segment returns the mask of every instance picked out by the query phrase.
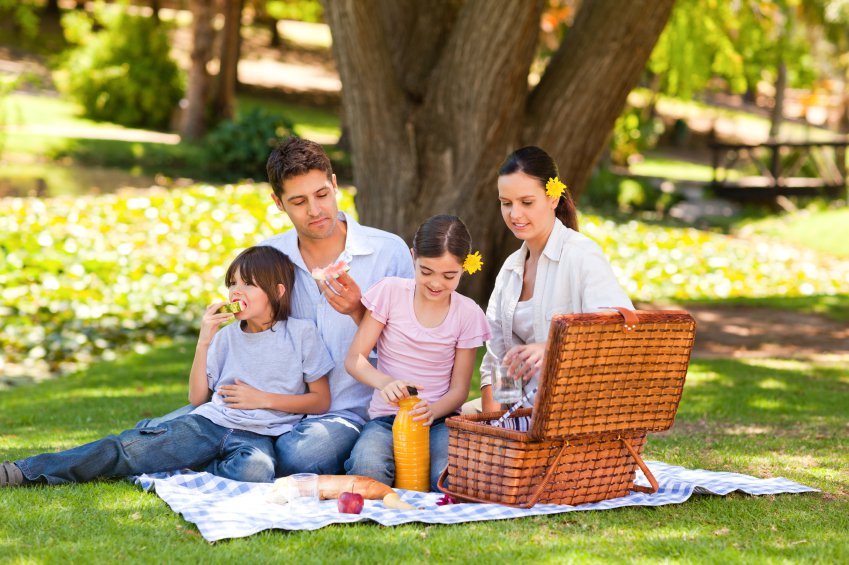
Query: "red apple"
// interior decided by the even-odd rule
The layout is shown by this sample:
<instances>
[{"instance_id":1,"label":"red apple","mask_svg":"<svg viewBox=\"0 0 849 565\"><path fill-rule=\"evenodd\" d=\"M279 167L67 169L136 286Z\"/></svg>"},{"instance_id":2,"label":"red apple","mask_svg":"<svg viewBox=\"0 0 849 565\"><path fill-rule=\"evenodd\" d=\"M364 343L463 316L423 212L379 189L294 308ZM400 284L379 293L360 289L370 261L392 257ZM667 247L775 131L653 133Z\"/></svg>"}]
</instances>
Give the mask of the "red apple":
<instances>
[{"instance_id":1,"label":"red apple","mask_svg":"<svg viewBox=\"0 0 849 565\"><path fill-rule=\"evenodd\" d=\"M360 514L364 505L364 500L362 495L354 492L344 492L340 494L337 503L338 511L341 513Z\"/></svg>"}]
</instances>

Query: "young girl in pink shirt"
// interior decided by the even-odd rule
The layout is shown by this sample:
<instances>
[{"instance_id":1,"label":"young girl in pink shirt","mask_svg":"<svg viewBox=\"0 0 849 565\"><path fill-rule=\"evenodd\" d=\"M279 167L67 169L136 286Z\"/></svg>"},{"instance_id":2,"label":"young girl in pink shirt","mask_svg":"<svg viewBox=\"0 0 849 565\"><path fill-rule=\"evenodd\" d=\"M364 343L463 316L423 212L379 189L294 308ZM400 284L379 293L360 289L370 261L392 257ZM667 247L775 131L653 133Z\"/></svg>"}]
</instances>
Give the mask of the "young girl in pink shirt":
<instances>
[{"instance_id":1,"label":"young girl in pink shirt","mask_svg":"<svg viewBox=\"0 0 849 565\"><path fill-rule=\"evenodd\" d=\"M395 476L392 428L399 401L408 396L407 386L417 387L420 401L413 410L414 420L430 427L431 490L435 490L438 477L447 464L448 430L444 423L445 418L456 413L467 398L477 350L491 336L484 312L474 301L456 292L463 271L473 272L480 267L479 255L471 253L471 238L465 225L457 216L439 215L430 218L419 227L413 239L414 279L385 278L369 289L361 299L367 310L347 355L345 367L352 376L375 389L369 408L370 421L363 429L345 466L346 473L369 476L391 486ZM377 346L377 368L369 362L369 354Z\"/></svg>"}]
</instances>

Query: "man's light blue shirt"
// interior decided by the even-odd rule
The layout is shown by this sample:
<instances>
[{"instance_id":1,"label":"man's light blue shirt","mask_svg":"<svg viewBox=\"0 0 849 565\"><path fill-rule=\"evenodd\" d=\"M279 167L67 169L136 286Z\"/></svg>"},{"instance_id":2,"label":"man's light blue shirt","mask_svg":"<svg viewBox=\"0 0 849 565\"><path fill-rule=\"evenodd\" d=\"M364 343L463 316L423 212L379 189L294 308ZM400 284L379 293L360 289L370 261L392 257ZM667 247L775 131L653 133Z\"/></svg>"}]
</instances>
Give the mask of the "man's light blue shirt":
<instances>
[{"instance_id":1,"label":"man's light blue shirt","mask_svg":"<svg viewBox=\"0 0 849 565\"><path fill-rule=\"evenodd\" d=\"M284 233L271 237L260 244L274 247L287 254L295 265L295 288L292 294L292 317L314 321L335 365L330 374L331 407L327 415L337 415L363 425L367 418L367 408L373 392L372 388L356 380L345 370L344 361L358 327L351 317L339 313L328 303L306 266L299 248L296 230L292 229ZM409 248L400 237L391 233L361 225L348 215L340 211L338 219L347 223L347 231L345 248L337 260L345 260L350 267L349 274L358 285L363 293L385 276L413 278L413 265Z\"/></svg>"}]
</instances>

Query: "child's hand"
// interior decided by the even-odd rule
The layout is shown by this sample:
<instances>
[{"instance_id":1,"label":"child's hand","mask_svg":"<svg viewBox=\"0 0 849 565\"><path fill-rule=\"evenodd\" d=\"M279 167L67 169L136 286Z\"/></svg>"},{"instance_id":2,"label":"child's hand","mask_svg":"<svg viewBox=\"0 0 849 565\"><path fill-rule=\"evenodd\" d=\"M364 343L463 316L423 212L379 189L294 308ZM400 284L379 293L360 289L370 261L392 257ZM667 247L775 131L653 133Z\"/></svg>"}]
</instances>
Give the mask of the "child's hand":
<instances>
[{"instance_id":1,"label":"child's hand","mask_svg":"<svg viewBox=\"0 0 849 565\"><path fill-rule=\"evenodd\" d=\"M422 399L410 412L410 415L413 416L413 421L420 422L425 426L431 426L434 419L434 415L429 404L426 400Z\"/></svg>"},{"instance_id":2,"label":"child's hand","mask_svg":"<svg viewBox=\"0 0 849 565\"><path fill-rule=\"evenodd\" d=\"M206 310L202 318L200 332L198 342L208 346L222 324L234 316L232 313L215 313L219 308L228 302L218 302L210 305Z\"/></svg>"},{"instance_id":3,"label":"child's hand","mask_svg":"<svg viewBox=\"0 0 849 565\"><path fill-rule=\"evenodd\" d=\"M407 390L407 386L413 386L421 390L422 388L409 382L398 380L393 380L381 389L381 394L384 400L388 402L397 404L399 401L410 396Z\"/></svg>"},{"instance_id":4,"label":"child's hand","mask_svg":"<svg viewBox=\"0 0 849 565\"><path fill-rule=\"evenodd\" d=\"M546 343L530 343L532 344L519 345L512 348L506 353L502 361L503 365L507 366L509 375L515 378L520 377L526 382L530 380L541 368L545 353Z\"/></svg>"},{"instance_id":5,"label":"child's hand","mask_svg":"<svg viewBox=\"0 0 849 565\"><path fill-rule=\"evenodd\" d=\"M218 392L226 404L228 408L239 409L259 409L266 408L266 393L250 386L236 379L235 384L229 385L223 385L219 388Z\"/></svg>"}]
</instances>

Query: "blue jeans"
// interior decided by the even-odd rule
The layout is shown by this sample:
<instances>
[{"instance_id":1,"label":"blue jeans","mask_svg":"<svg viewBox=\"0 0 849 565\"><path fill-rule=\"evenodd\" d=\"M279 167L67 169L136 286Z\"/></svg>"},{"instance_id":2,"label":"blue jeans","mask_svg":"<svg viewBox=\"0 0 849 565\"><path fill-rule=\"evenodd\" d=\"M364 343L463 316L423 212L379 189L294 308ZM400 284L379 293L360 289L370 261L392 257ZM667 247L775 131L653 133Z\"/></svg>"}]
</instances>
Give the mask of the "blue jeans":
<instances>
[{"instance_id":1,"label":"blue jeans","mask_svg":"<svg viewBox=\"0 0 849 565\"><path fill-rule=\"evenodd\" d=\"M361 426L339 416L330 415L302 420L291 431L278 437L275 444L275 450L277 462L277 476L283 476L306 472L320 474L344 474L344 464L360 434Z\"/></svg>"},{"instance_id":2,"label":"blue jeans","mask_svg":"<svg viewBox=\"0 0 849 565\"><path fill-rule=\"evenodd\" d=\"M253 482L272 482L274 477L273 438L246 431L224 428L201 416L185 415L151 428L132 429L65 451L38 455L14 462L28 480L58 484L90 481L97 478L121 477L186 468L202 469L208 466L207 470L225 478Z\"/></svg>"},{"instance_id":3,"label":"blue jeans","mask_svg":"<svg viewBox=\"0 0 849 565\"><path fill-rule=\"evenodd\" d=\"M366 424L349 458L345 463L346 474L367 476L393 487L395 472L392 427L395 415L375 418ZM430 428L430 491L437 491L437 482L440 474L447 467L448 455L448 428L444 423L445 417L434 421Z\"/></svg>"},{"instance_id":4,"label":"blue jeans","mask_svg":"<svg viewBox=\"0 0 849 565\"><path fill-rule=\"evenodd\" d=\"M158 427L163 423L174 419L178 417L190 414L196 407L190 404L189 404L160 417L156 418L143 419L135 424L134 428L147 428Z\"/></svg>"}]
</instances>

